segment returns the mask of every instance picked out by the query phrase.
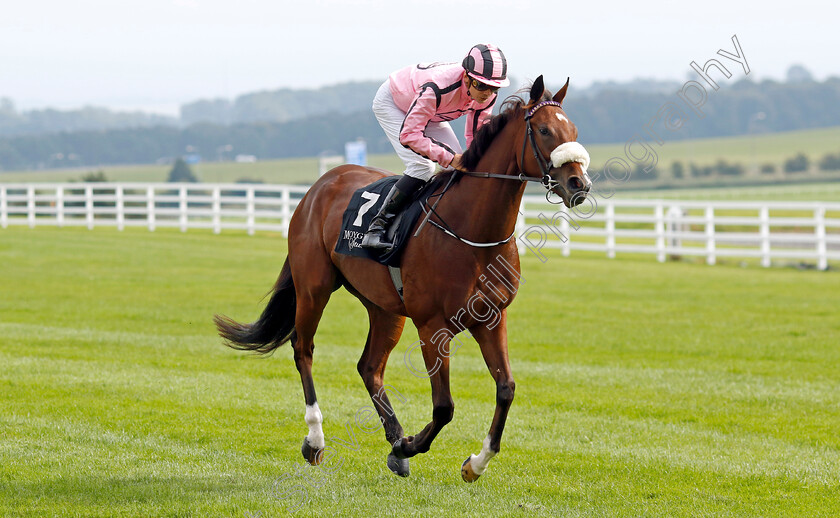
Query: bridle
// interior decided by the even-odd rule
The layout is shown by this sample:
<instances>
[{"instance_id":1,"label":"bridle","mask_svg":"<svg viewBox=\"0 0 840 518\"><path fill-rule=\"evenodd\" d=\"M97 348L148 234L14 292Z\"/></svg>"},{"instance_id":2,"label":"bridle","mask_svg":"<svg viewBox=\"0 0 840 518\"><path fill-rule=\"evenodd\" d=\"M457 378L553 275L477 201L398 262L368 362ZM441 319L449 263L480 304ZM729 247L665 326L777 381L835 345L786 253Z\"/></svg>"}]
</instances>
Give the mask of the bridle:
<instances>
[{"instance_id":1,"label":"bridle","mask_svg":"<svg viewBox=\"0 0 840 518\"><path fill-rule=\"evenodd\" d=\"M532 108L525 114L526 132L526 137L523 141L522 152L520 156L520 176L524 170L524 159L526 143L525 140L529 141L536 161L540 167L540 171L543 177L539 180L545 187L549 191L553 190L560 183L552 178L549 174L551 167L551 159L543 160L536 142L531 121L531 119L538 110L545 106L554 106L561 107L560 103L553 101L543 101Z\"/></svg>"},{"instance_id":2,"label":"bridle","mask_svg":"<svg viewBox=\"0 0 840 518\"><path fill-rule=\"evenodd\" d=\"M514 238L515 231L507 238L501 241L481 243L473 242L459 236L440 216L435 210L437 204L452 184L458 174L482 178L493 178L509 180L517 180L521 182L538 182L546 188L546 199L549 203L556 204L562 203L562 201L556 202L551 200L550 194L560 183L549 175L552 164L551 158L544 159L539 151L533 131L531 120L535 113L541 108L547 106L554 106L561 107L561 103L549 100L538 103L525 113L526 134L523 140L519 163L519 174L515 176L485 172L469 172L457 171L450 177L449 181L442 191L434 196L439 198L432 207L427 211L425 207L428 203L428 199L423 202L423 210L426 216L414 235L418 235L427 221L447 234L470 246L483 248L496 246L507 242ZM524 163L525 157L525 151L529 142L535 159L540 168L541 178L534 177L525 175ZM433 213L441 220L441 224L429 219Z\"/></svg>"},{"instance_id":3,"label":"bridle","mask_svg":"<svg viewBox=\"0 0 840 518\"><path fill-rule=\"evenodd\" d=\"M560 103L550 100L538 103L525 113L525 117L526 133L523 139L522 149L519 162L519 175L515 176L482 172L462 172L464 175L476 177L505 179L510 180L518 180L522 182L538 182L546 188L546 200L550 203L555 204L562 203L562 200L558 202L552 201L550 197L551 192L561 183L553 178L549 175L552 164L550 157L546 159L543 158L538 148L534 134L531 120L535 113L541 108L547 106L552 106L561 107ZM538 178L525 175L524 163L526 147L529 143L534 156L535 160L539 166L542 177Z\"/></svg>"}]
</instances>

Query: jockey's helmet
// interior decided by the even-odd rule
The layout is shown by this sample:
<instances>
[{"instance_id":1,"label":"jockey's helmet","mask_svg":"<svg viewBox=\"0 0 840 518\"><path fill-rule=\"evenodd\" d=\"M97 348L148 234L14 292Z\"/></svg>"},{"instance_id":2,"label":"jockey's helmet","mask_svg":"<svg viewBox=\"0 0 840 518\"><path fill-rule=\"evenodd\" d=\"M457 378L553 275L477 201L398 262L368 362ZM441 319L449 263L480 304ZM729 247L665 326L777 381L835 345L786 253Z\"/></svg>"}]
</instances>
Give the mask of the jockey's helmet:
<instances>
[{"instance_id":1,"label":"jockey's helmet","mask_svg":"<svg viewBox=\"0 0 840 518\"><path fill-rule=\"evenodd\" d=\"M497 47L491 44L479 44L472 47L462 63L463 68L469 76L483 83L492 87L504 87L509 85L509 81L506 76L507 70L507 65L505 57L502 51Z\"/></svg>"}]
</instances>

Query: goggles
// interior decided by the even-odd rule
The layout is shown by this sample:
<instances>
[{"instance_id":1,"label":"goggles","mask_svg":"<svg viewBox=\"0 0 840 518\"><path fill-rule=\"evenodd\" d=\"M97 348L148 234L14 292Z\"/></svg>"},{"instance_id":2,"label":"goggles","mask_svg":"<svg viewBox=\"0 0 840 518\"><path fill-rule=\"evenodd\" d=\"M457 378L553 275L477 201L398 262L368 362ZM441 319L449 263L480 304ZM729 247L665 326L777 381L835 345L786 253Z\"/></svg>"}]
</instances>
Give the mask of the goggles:
<instances>
[{"instance_id":1,"label":"goggles","mask_svg":"<svg viewBox=\"0 0 840 518\"><path fill-rule=\"evenodd\" d=\"M499 89L499 87L490 86L471 78L471 86L478 91L490 91L495 94Z\"/></svg>"}]
</instances>

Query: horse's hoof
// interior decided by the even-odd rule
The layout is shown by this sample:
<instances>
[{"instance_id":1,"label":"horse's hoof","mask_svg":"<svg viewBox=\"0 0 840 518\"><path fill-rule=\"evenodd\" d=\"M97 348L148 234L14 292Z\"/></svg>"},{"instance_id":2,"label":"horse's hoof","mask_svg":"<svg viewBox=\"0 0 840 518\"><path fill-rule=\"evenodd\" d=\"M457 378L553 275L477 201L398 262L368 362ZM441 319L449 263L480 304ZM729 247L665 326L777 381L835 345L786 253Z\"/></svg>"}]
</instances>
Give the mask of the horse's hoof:
<instances>
[{"instance_id":1,"label":"horse's hoof","mask_svg":"<svg viewBox=\"0 0 840 518\"><path fill-rule=\"evenodd\" d=\"M306 437L305 437L301 448L301 452L305 460L311 465L319 465L323 457L324 449L319 449L311 447L308 442Z\"/></svg>"},{"instance_id":2,"label":"horse's hoof","mask_svg":"<svg viewBox=\"0 0 840 518\"><path fill-rule=\"evenodd\" d=\"M409 462L407 458L398 458L391 453L387 457L387 465L390 470L395 474L401 477L408 477L410 473L409 466Z\"/></svg>"},{"instance_id":3,"label":"horse's hoof","mask_svg":"<svg viewBox=\"0 0 840 518\"><path fill-rule=\"evenodd\" d=\"M471 483L478 479L480 475L475 473L471 465L471 456L466 459L462 465L461 472L462 479L466 482Z\"/></svg>"},{"instance_id":4,"label":"horse's hoof","mask_svg":"<svg viewBox=\"0 0 840 518\"><path fill-rule=\"evenodd\" d=\"M391 455L397 459L406 459L410 456L405 453L404 448L405 442L405 438L403 437L394 442L392 449Z\"/></svg>"}]
</instances>

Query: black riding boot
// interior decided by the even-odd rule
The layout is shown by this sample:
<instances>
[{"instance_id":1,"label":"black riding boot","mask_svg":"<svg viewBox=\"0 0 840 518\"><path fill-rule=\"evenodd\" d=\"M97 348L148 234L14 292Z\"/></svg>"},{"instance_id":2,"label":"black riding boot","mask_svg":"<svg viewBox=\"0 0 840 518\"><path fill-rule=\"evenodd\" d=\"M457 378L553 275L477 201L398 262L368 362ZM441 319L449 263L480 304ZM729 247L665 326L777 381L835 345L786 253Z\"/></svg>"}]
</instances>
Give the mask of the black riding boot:
<instances>
[{"instance_id":1,"label":"black riding boot","mask_svg":"<svg viewBox=\"0 0 840 518\"><path fill-rule=\"evenodd\" d=\"M377 249L390 249L394 244L387 242L386 233L390 225L415 192L427 183L423 180L403 175L394 185L386 196L381 208L372 221L362 241L362 247Z\"/></svg>"}]
</instances>

